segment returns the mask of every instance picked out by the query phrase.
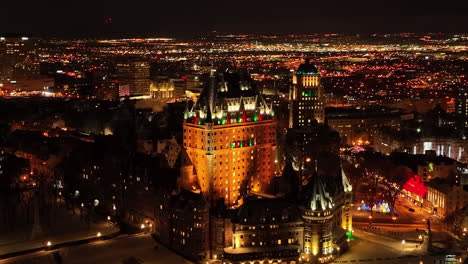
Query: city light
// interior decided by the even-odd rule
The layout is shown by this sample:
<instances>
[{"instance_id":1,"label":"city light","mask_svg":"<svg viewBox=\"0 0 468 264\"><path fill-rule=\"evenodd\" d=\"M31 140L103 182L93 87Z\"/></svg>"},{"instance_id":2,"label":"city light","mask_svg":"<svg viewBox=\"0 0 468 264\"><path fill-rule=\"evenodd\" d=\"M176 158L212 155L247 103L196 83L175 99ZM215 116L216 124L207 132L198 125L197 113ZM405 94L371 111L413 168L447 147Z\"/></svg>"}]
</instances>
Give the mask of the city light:
<instances>
[{"instance_id":1,"label":"city light","mask_svg":"<svg viewBox=\"0 0 468 264\"><path fill-rule=\"evenodd\" d=\"M37 32L29 37L13 34L0 37L0 139L0 177L5 194L19 194L17 203L4 203L6 230L14 230L11 240L26 253L35 251L30 242L39 239L44 251L61 250L52 257L58 262L73 258L79 263L98 259L102 262L138 262L149 254L133 250L136 246L153 251L153 259L163 254L168 263L180 261L180 257L206 263L296 263L373 262L407 257L409 263L441 258L455 262L465 255L436 255L445 251L462 252L468 232L464 225L468 160L466 136L463 132L468 129L468 76L466 72L468 33L293 33L302 27L278 21L278 29L291 28L288 34L262 33L236 34L213 31L172 38L110 38L109 32L127 32L126 23L110 16L119 5L111 5L107 13L87 22L90 34L102 27L99 39L61 36L60 30L52 37L44 37ZM268 5L256 17L261 27L272 27L265 17L277 5ZM77 243L93 254L76 254L68 248ZM135 236L116 236L127 231L127 226L140 229ZM52 237L44 236L50 225L56 225ZM250 14L248 6L243 6L240 17ZM326 10L322 3L314 3L316 10ZM411 24L406 19L386 24ZM368 23L378 29L376 16ZM234 12L224 4L222 14ZM187 12L190 20L200 12ZM349 7L351 13L357 10L356 4ZM442 25L448 21L432 19ZM389 241L387 246L376 241Z\"/></svg>"}]
</instances>

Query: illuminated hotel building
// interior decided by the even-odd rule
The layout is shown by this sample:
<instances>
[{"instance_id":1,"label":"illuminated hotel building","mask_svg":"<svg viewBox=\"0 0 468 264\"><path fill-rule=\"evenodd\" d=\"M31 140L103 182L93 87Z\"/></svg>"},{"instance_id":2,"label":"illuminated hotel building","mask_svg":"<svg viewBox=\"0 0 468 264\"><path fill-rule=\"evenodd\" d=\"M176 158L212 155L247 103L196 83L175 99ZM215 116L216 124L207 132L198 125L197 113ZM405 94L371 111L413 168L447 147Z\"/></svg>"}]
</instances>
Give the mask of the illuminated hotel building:
<instances>
[{"instance_id":1,"label":"illuminated hotel building","mask_svg":"<svg viewBox=\"0 0 468 264\"><path fill-rule=\"evenodd\" d=\"M323 92L323 88L320 83L320 74L315 65L311 64L307 58L305 63L300 65L298 69L293 76L293 81L290 93L290 128L298 128L312 126L314 119L323 124L325 117L323 99L324 95Z\"/></svg>"},{"instance_id":2,"label":"illuminated hotel building","mask_svg":"<svg viewBox=\"0 0 468 264\"><path fill-rule=\"evenodd\" d=\"M276 146L276 122L273 110L268 106L260 93L254 86L250 78L241 74L229 72L217 74L213 69L208 82L191 110L187 108L184 114L183 137L183 142L186 154L183 159L182 174L182 187L194 191L199 190L211 201L223 198L227 206L240 205L244 194L249 190L259 192L268 192L272 183L274 172L274 154Z\"/></svg>"},{"instance_id":3,"label":"illuminated hotel building","mask_svg":"<svg viewBox=\"0 0 468 264\"><path fill-rule=\"evenodd\" d=\"M239 209L238 213L232 220L232 243L225 248L223 262L230 264L255 263L285 263L289 264L296 263L306 263L329 262L336 256L347 250L347 240L352 238L352 187L347 177L341 169L335 174L323 174L318 172L317 166L312 165L311 159L307 159L301 168L310 179L309 183L301 193L301 199L299 204L291 204L280 198L245 199L244 203Z\"/></svg>"},{"instance_id":4,"label":"illuminated hotel building","mask_svg":"<svg viewBox=\"0 0 468 264\"><path fill-rule=\"evenodd\" d=\"M346 249L347 245L347 231L352 232L352 217L351 213L352 199L352 187L342 169L337 176L327 175L321 175L317 168L317 164L315 161L315 169L310 181L303 191L303 204L300 208L304 225L304 246L303 251L306 258L313 256L325 256L335 254ZM311 171L311 162L305 162L305 167L306 173Z\"/></svg>"}]
</instances>

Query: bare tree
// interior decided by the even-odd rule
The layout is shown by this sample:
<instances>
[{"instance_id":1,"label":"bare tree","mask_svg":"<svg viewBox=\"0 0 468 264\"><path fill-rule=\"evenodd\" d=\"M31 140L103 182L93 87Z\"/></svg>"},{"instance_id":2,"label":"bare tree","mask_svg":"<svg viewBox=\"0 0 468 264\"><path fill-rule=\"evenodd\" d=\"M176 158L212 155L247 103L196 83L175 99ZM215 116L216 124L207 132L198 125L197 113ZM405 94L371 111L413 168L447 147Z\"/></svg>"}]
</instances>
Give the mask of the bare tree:
<instances>
[{"instance_id":1,"label":"bare tree","mask_svg":"<svg viewBox=\"0 0 468 264\"><path fill-rule=\"evenodd\" d=\"M377 205L383 198L381 186L382 176L375 171L367 168L366 167L363 171L361 178L362 182L360 186L360 192L364 194L365 199L364 203L370 208L371 215L373 215L373 207Z\"/></svg>"},{"instance_id":2,"label":"bare tree","mask_svg":"<svg viewBox=\"0 0 468 264\"><path fill-rule=\"evenodd\" d=\"M404 185L408 179L408 175L411 171L408 167L404 166L398 166L386 171L389 171L385 176L385 180L382 182L384 190L385 198L388 201L392 215L393 216L396 201L402 190Z\"/></svg>"}]
</instances>

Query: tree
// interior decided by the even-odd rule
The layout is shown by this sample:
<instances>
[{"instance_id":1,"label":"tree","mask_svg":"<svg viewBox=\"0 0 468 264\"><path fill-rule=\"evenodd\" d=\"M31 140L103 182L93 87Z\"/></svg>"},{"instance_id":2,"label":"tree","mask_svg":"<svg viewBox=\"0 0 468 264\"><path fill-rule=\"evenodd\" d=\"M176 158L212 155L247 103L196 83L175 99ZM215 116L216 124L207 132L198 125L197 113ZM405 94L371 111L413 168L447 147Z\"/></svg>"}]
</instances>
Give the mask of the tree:
<instances>
[{"instance_id":1,"label":"tree","mask_svg":"<svg viewBox=\"0 0 468 264\"><path fill-rule=\"evenodd\" d=\"M361 177L363 184L360 185L360 192L365 195L365 199L364 203L370 208L371 215L373 215L373 207L377 205L383 198L381 186L382 176L377 173L376 171L365 168Z\"/></svg>"},{"instance_id":2,"label":"tree","mask_svg":"<svg viewBox=\"0 0 468 264\"><path fill-rule=\"evenodd\" d=\"M396 201L402 190L404 185L408 179L408 174L412 171L408 167L404 166L399 166L388 170L388 174L387 174L383 183L386 189L385 194L385 200L387 200L390 206L391 211L393 216Z\"/></svg>"},{"instance_id":3,"label":"tree","mask_svg":"<svg viewBox=\"0 0 468 264\"><path fill-rule=\"evenodd\" d=\"M385 156L383 153L366 151L358 154L359 166L361 169L364 176L359 179L366 183L357 182L360 184L368 184L372 187L371 189L375 188L374 192L378 195L378 199L387 201L393 215L396 201L402 190L404 185L408 179L408 174L412 170L406 166L402 165L397 166L395 163L394 158ZM379 174L379 181L377 182L372 181L373 179L369 177L368 173L373 174ZM366 195L370 197L370 194Z\"/></svg>"}]
</instances>

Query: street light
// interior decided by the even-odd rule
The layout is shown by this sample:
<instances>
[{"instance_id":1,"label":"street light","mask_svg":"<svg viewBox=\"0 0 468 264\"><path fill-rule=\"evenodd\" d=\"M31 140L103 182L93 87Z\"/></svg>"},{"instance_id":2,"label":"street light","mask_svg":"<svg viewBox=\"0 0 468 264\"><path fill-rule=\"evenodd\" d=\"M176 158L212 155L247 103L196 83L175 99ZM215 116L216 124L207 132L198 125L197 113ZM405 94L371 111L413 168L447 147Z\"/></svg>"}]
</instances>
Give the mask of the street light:
<instances>
[{"instance_id":1,"label":"street light","mask_svg":"<svg viewBox=\"0 0 468 264\"><path fill-rule=\"evenodd\" d=\"M46 244L47 247L51 247L52 244L51 241L47 241Z\"/></svg>"},{"instance_id":2,"label":"street light","mask_svg":"<svg viewBox=\"0 0 468 264\"><path fill-rule=\"evenodd\" d=\"M401 244L402 242L402 248L404 251L404 246L406 242L405 240L402 240Z\"/></svg>"},{"instance_id":3,"label":"street light","mask_svg":"<svg viewBox=\"0 0 468 264\"><path fill-rule=\"evenodd\" d=\"M97 234L97 237L101 237L101 233L99 231Z\"/></svg>"}]
</instances>

